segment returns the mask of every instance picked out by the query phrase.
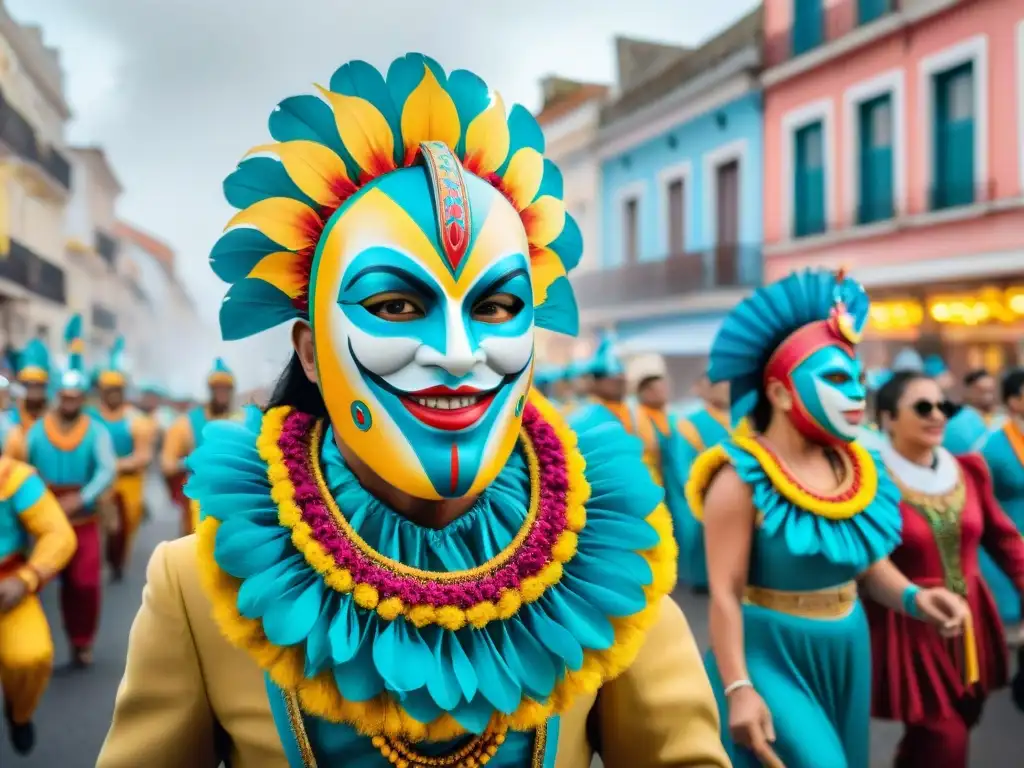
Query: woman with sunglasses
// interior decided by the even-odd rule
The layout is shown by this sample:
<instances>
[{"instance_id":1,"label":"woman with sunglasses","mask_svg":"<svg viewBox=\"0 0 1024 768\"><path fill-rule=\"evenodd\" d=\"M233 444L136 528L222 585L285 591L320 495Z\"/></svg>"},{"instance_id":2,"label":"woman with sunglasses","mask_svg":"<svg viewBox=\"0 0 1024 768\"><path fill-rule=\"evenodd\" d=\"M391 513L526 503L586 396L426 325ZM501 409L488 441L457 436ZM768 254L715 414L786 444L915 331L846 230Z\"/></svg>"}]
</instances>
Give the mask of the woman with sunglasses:
<instances>
[{"instance_id":1,"label":"woman with sunglasses","mask_svg":"<svg viewBox=\"0 0 1024 768\"><path fill-rule=\"evenodd\" d=\"M858 597L858 587L890 608L932 624L925 632L957 634L967 613L963 601L939 585L922 588L912 584L887 558L900 541L899 493L876 458L857 442L865 414L865 393L856 346L868 314L868 297L857 281L825 271L807 270L757 290L729 313L711 347L709 379L729 382L732 423L749 416L754 435L734 436L698 457L690 474L686 492L694 516L704 521L710 592L711 655L706 660L726 729L724 737L736 768L763 766L794 768L868 768L871 679L868 627Z\"/></svg>"},{"instance_id":2,"label":"woman with sunglasses","mask_svg":"<svg viewBox=\"0 0 1024 768\"><path fill-rule=\"evenodd\" d=\"M1008 662L1004 635L995 603L979 571L979 549L989 552L1024 596L1024 541L993 496L992 481L983 459L976 455L955 456L942 446L947 420L957 411L935 380L919 372L899 372L880 389L877 402L878 420L888 437L882 456L902 494L903 539L890 558L920 588L944 587L966 599L971 613L962 638L948 640L885 606L870 602L867 606L872 633L873 677L873 716L903 722L906 730L896 755L896 768L964 768L968 763L969 731L978 721L987 694L1006 683Z\"/></svg>"}]
</instances>

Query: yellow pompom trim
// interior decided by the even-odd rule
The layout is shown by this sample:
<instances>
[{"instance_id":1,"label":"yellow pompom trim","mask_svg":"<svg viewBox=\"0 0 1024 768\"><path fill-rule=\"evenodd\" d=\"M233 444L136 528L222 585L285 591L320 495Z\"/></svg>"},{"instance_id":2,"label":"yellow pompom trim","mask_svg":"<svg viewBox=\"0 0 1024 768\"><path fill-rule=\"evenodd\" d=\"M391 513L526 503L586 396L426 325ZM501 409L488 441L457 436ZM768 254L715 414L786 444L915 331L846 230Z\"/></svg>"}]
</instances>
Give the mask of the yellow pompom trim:
<instances>
[{"instance_id":1,"label":"yellow pompom trim","mask_svg":"<svg viewBox=\"0 0 1024 768\"><path fill-rule=\"evenodd\" d=\"M281 689L295 692L305 713L331 721L347 723L366 736L384 735L411 741L448 741L464 735L466 730L447 713L429 723L419 722L391 698L384 694L360 703L343 699L329 670L309 679L304 676L304 646L282 648L269 643L260 621L247 618L238 613L237 602L241 581L219 569L214 552L219 521L206 517L197 530L199 570L204 589L213 606L213 617L229 642L247 652ZM563 679L557 683L546 704L524 697L515 713L497 719L515 730L532 730L544 724L550 717L567 711L577 697L594 694L607 681L615 678L630 666L642 647L647 630L657 620L661 599L672 592L676 578L677 552L670 514L662 503L645 519L659 533L659 543L651 549L640 553L652 569L652 583L644 588L646 607L630 617L610 618L615 638L608 650L586 650L580 670L567 670ZM421 626L433 621L453 631L466 624L466 613L447 606L436 610L422 605L406 608L407 618ZM533 589L543 590L544 582L557 583L563 566L555 561L537 578ZM510 616L518 609L517 597L505 594L495 607L499 618ZM574 450L569 464L582 472L585 460ZM266 415L280 428L284 413ZM396 608L386 600L376 604L377 612L386 604L385 613ZM542 416L555 410L545 401ZM527 587L524 582L522 601L527 601Z\"/></svg>"},{"instance_id":2,"label":"yellow pompom trim","mask_svg":"<svg viewBox=\"0 0 1024 768\"><path fill-rule=\"evenodd\" d=\"M843 456L850 463L848 477L842 490L853 491L847 496L830 498L801 487L776 457L755 438L734 435L732 439L735 445L755 458L775 489L785 498L800 509L833 521L849 519L864 511L876 497L878 488L878 471L874 460L866 449L856 442L848 444ZM694 517L700 521L703 517L703 500L708 487L716 474L730 459L723 446L719 445L700 454L691 467L685 490L687 502Z\"/></svg>"}]
</instances>

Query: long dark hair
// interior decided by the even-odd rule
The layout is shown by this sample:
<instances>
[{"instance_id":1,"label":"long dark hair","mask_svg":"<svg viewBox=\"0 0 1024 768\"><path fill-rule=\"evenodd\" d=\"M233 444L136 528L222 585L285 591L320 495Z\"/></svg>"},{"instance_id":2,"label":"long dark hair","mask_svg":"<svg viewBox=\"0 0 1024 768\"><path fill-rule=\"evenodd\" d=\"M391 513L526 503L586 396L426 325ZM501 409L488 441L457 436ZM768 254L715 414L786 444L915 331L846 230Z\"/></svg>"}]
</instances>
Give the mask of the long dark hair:
<instances>
[{"instance_id":1,"label":"long dark hair","mask_svg":"<svg viewBox=\"0 0 1024 768\"><path fill-rule=\"evenodd\" d=\"M317 385L308 379L297 355L294 351L285 369L277 381L267 405L268 410L275 407L286 406L319 418L326 418L327 412L325 402Z\"/></svg>"}]
</instances>

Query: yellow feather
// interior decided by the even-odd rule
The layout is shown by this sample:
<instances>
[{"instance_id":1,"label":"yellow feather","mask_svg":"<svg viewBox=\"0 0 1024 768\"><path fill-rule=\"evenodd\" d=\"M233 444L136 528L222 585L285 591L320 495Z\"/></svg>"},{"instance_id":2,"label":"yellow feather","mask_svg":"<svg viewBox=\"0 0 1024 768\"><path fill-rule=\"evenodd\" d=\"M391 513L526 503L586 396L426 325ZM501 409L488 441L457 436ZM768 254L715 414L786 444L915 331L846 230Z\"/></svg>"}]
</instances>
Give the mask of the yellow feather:
<instances>
[{"instance_id":1,"label":"yellow feather","mask_svg":"<svg viewBox=\"0 0 1024 768\"><path fill-rule=\"evenodd\" d=\"M557 238L564 228L565 220L565 206L563 201L549 195L544 195L529 205L523 213L523 218L526 225L529 242L535 246L547 246Z\"/></svg>"},{"instance_id":2,"label":"yellow feather","mask_svg":"<svg viewBox=\"0 0 1024 768\"><path fill-rule=\"evenodd\" d=\"M506 158L509 150L510 138L504 102L499 94L495 93L491 104L471 121L466 133L466 166L478 174L484 175L496 172Z\"/></svg>"},{"instance_id":3,"label":"yellow feather","mask_svg":"<svg viewBox=\"0 0 1024 768\"><path fill-rule=\"evenodd\" d=\"M313 228L319 221L319 215L303 203L289 198L277 197L262 200L239 212L229 221L226 229L246 225L253 227L284 248L294 251L315 245L318 232Z\"/></svg>"},{"instance_id":4,"label":"yellow feather","mask_svg":"<svg viewBox=\"0 0 1024 768\"><path fill-rule=\"evenodd\" d=\"M505 187L512 199L517 211L522 211L533 202L540 187L543 175L543 156L534 149L526 147L517 151L511 159L502 180Z\"/></svg>"},{"instance_id":5,"label":"yellow feather","mask_svg":"<svg viewBox=\"0 0 1024 768\"><path fill-rule=\"evenodd\" d=\"M534 294L533 298L534 306L540 306L546 299L547 291L551 284L558 278L566 275L564 265L554 252L546 248L534 249L531 255L531 280Z\"/></svg>"},{"instance_id":6,"label":"yellow feather","mask_svg":"<svg viewBox=\"0 0 1024 768\"><path fill-rule=\"evenodd\" d=\"M417 149L422 142L431 141L440 141L452 149L456 146L460 137L461 127L456 106L448 93L442 87L429 67L424 66L424 77L417 86L409 95L402 109L401 126L407 154Z\"/></svg>"},{"instance_id":7,"label":"yellow feather","mask_svg":"<svg viewBox=\"0 0 1024 768\"><path fill-rule=\"evenodd\" d=\"M351 184L343 160L329 148L316 142L305 140L295 140L286 142L259 146L249 151L247 156L259 153L269 153L277 156L291 179L302 192L321 206L336 207L340 201L338 190Z\"/></svg>"},{"instance_id":8,"label":"yellow feather","mask_svg":"<svg viewBox=\"0 0 1024 768\"><path fill-rule=\"evenodd\" d=\"M293 299L300 295L305 285L305 281L295 268L295 254L287 251L280 251L269 254L262 258L250 272L247 277L262 280L274 286Z\"/></svg>"},{"instance_id":9,"label":"yellow feather","mask_svg":"<svg viewBox=\"0 0 1024 768\"><path fill-rule=\"evenodd\" d=\"M369 175L374 177L394 169L394 139L391 127L384 116L372 103L362 98L335 93L317 85L319 90L334 112L336 126L343 144L360 168Z\"/></svg>"}]
</instances>

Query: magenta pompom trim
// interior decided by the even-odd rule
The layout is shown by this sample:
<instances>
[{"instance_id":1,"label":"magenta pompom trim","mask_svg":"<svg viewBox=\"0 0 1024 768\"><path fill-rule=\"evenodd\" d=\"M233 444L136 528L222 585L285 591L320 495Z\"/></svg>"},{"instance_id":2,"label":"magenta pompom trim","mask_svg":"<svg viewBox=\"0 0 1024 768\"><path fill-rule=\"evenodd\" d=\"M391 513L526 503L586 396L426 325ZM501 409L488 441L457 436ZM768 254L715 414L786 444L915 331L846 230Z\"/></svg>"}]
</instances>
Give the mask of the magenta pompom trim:
<instances>
[{"instance_id":1,"label":"magenta pompom trim","mask_svg":"<svg viewBox=\"0 0 1024 768\"><path fill-rule=\"evenodd\" d=\"M436 608L452 606L465 610L484 602L498 602L504 590L518 590L525 579L536 576L554 560L553 549L560 536L568 527L568 506L569 476L567 464L567 450L554 427L544 420L535 406L528 404L523 413L523 430L536 456L540 472L530 474L539 484L537 491L537 511L527 532L513 552L502 553L492 564L484 564L463 577L453 578L456 574L416 575L400 572L407 569L375 552L355 536L336 509L332 511L317 481L311 463L320 459L311 452L318 444L315 436L322 433L323 425L307 414L293 411L285 418L278 443L294 490L294 500L313 538L334 561L336 565L349 573L355 585L368 585L376 590L380 600L398 597L406 606L427 605Z\"/></svg>"}]
</instances>

